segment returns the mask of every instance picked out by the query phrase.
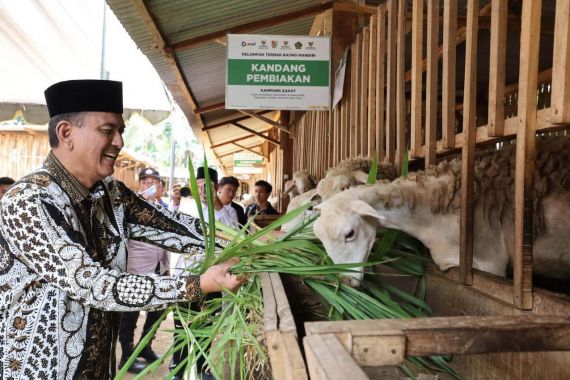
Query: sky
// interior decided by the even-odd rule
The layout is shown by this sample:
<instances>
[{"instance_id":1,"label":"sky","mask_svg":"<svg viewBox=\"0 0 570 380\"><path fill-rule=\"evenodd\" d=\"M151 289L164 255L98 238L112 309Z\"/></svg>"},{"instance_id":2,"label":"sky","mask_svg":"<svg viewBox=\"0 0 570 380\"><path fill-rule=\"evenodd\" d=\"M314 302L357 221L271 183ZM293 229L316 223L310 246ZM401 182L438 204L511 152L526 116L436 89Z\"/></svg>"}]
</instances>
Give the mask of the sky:
<instances>
[{"instance_id":1,"label":"sky","mask_svg":"<svg viewBox=\"0 0 570 380\"><path fill-rule=\"evenodd\" d=\"M110 79L122 81L123 85L125 108L142 109L171 110L172 108L158 75L148 60L135 44L103 0L0 0L0 103L22 103L45 104L43 92L48 86L59 81L73 79L98 79L101 75L101 62L103 34L103 10L106 6L105 67Z\"/></svg>"}]
</instances>

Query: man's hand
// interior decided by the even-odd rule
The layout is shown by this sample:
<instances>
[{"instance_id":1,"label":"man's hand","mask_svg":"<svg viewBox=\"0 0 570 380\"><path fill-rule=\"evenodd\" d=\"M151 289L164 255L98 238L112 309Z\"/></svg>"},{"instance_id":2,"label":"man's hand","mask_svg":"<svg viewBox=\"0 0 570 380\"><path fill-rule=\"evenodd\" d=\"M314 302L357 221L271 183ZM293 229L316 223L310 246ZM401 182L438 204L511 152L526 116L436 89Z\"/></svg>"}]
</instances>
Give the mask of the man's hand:
<instances>
[{"instance_id":1,"label":"man's hand","mask_svg":"<svg viewBox=\"0 0 570 380\"><path fill-rule=\"evenodd\" d=\"M235 293L242 284L247 280L247 276L238 276L228 273L229 268L240 261L236 258L217 265L214 265L207 269L205 273L201 275L200 282L201 286L201 290L203 294L222 291L226 289Z\"/></svg>"},{"instance_id":2,"label":"man's hand","mask_svg":"<svg viewBox=\"0 0 570 380\"><path fill-rule=\"evenodd\" d=\"M181 197L180 190L181 187L180 184L175 184L173 187L172 194L171 194L174 207L175 206L179 206L181 201Z\"/></svg>"}]
</instances>

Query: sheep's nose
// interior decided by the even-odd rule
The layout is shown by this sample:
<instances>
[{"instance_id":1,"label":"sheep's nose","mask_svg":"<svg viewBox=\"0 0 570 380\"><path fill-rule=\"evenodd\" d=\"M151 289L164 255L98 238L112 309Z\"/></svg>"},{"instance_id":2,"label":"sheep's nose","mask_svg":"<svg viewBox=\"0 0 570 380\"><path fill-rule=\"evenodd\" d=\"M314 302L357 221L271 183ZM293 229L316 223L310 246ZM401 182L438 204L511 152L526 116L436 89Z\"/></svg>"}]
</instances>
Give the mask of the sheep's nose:
<instances>
[{"instance_id":1,"label":"sheep's nose","mask_svg":"<svg viewBox=\"0 0 570 380\"><path fill-rule=\"evenodd\" d=\"M342 282L350 286L355 288L359 286L360 286L360 279L359 279L352 277L342 277Z\"/></svg>"}]
</instances>

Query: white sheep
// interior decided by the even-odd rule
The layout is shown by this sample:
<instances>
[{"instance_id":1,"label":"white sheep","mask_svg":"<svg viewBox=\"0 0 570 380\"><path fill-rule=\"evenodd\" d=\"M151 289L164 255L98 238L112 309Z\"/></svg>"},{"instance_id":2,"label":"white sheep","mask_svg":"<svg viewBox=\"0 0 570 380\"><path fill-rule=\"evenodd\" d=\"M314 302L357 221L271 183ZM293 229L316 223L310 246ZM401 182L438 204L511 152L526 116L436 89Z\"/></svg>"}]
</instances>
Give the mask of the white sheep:
<instances>
[{"instance_id":1,"label":"white sheep","mask_svg":"<svg viewBox=\"0 0 570 380\"><path fill-rule=\"evenodd\" d=\"M377 228L384 227L399 229L419 239L429 248L434 261L442 271L459 265L459 227L461 164L459 158L448 162L443 162L425 172L414 173L393 182L382 181L374 185L351 188L332 197L317 207L322 213L314 225L315 234L323 243L329 256L337 263L366 262L375 239ZM537 140L537 154L534 195L534 246L533 268L536 273L557 278L570 278L570 220L567 216L570 208L570 139L566 138ZM503 149L478 155L475 162L475 202L474 206L475 224L473 267L504 277L514 250L514 184L515 144L509 144ZM353 283L358 283L362 278L362 273L351 274Z\"/></svg>"}]
</instances>

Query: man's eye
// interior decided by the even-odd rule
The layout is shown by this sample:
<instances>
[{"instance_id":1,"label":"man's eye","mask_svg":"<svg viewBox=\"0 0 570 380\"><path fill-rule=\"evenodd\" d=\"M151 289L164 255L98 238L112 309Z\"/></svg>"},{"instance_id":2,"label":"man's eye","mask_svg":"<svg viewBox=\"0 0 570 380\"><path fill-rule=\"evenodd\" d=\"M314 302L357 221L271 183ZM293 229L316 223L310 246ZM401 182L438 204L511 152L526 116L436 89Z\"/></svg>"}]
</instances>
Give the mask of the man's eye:
<instances>
[{"instance_id":1,"label":"man's eye","mask_svg":"<svg viewBox=\"0 0 570 380\"><path fill-rule=\"evenodd\" d=\"M102 129L101 132L106 135L108 135L112 134L112 130L110 129Z\"/></svg>"}]
</instances>

